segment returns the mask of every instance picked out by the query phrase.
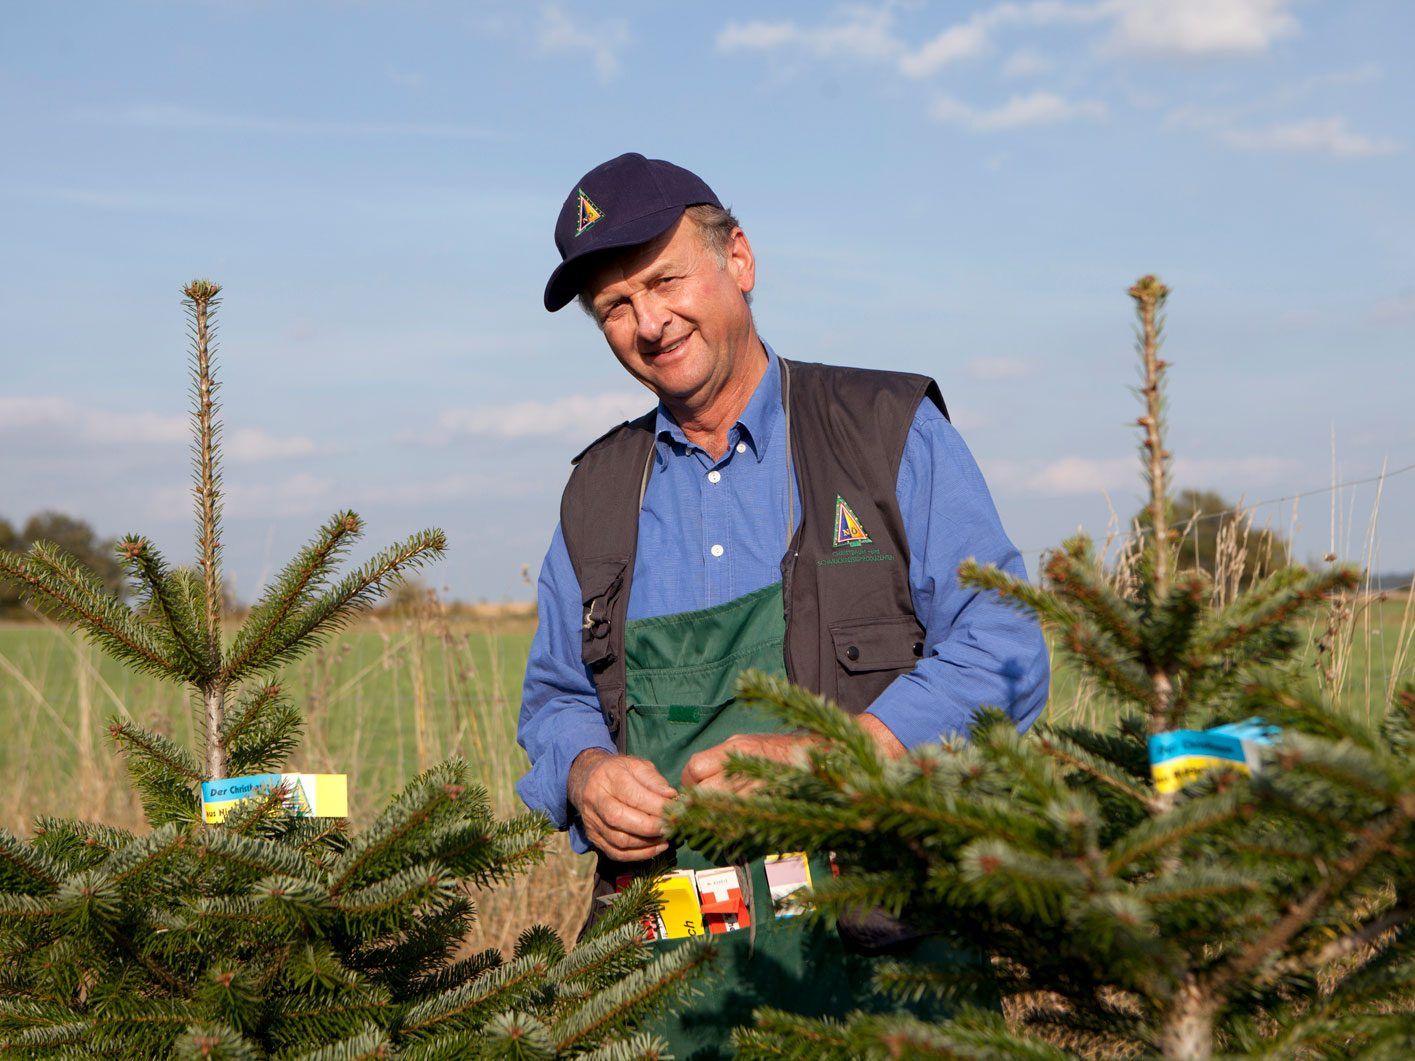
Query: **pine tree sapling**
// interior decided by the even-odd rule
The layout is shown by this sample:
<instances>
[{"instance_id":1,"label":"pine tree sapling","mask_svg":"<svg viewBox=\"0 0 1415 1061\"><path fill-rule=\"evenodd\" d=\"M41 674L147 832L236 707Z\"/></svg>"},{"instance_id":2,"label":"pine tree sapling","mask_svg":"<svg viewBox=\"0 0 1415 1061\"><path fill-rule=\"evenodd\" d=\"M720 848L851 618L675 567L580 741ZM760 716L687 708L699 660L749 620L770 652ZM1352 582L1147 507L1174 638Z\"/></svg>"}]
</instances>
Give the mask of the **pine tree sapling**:
<instances>
[{"instance_id":1,"label":"pine tree sapling","mask_svg":"<svg viewBox=\"0 0 1415 1061\"><path fill-rule=\"evenodd\" d=\"M475 915L470 889L505 882L542 858L551 824L538 814L498 821L464 762L448 761L416 777L362 833L351 834L344 819L291 816L282 786L268 787L230 809L220 825L204 823L197 791L203 781L280 770L299 744L303 719L275 679L277 669L312 649L380 598L395 581L443 553L443 532L421 531L341 575L337 569L363 528L353 512L336 513L268 586L229 641L222 625L220 428L213 354L218 286L197 280L184 289L192 334L193 451L198 557L196 569L170 567L148 539L134 534L117 545L137 598L127 604L73 557L42 541L23 554L0 550L0 576L131 668L187 687L199 709L204 739L197 753L153 731L116 719L111 727L152 828L142 836L96 823L41 817L30 841L0 831L0 1051L26 1056L408 1058L593 1056L655 1057L663 1044L633 1032L640 1017L684 991L709 952L687 947L651 961L638 923L656 903L650 882L630 889L573 951L545 927L525 931L512 954L460 952Z\"/></svg>"},{"instance_id":2,"label":"pine tree sapling","mask_svg":"<svg viewBox=\"0 0 1415 1061\"><path fill-rule=\"evenodd\" d=\"M1235 593L1216 593L1207 573L1177 567L1162 402L1165 362L1158 356L1167 288L1148 276L1130 290L1139 319L1141 464L1149 487L1148 528L1134 579L1116 584L1084 537L1073 538L1044 560L1042 587L969 562L959 572L965 583L1037 612L1058 648L1100 692L1116 720L1108 726L1043 725L1022 736L1000 712L980 711L968 740L921 747L898 761L884 761L861 731L834 706L771 677L749 676L742 693L820 739L807 766L741 762L735 768L762 783L752 794L692 793L676 811L676 838L719 858L772 850L832 850L844 872L814 889L812 912L828 920L875 905L990 954L1010 1020L971 1011L934 1026L901 1017L846 1015L830 1022L765 1011L736 1040L747 1057L820 1056L1052 1056L1058 1048L1092 1054L1326 1056L1349 1051L1408 1056L1415 1044L1415 692L1409 684L1393 690L1387 715L1375 723L1331 700L1296 664L1302 628L1329 595L1355 585L1351 569L1279 568ZM1252 716L1281 729L1253 777L1239 769L1210 772L1170 793L1154 784L1147 744L1152 735L1231 724ZM968 971L898 962L876 974L876 988L902 997L957 994Z\"/></svg>"}]
</instances>

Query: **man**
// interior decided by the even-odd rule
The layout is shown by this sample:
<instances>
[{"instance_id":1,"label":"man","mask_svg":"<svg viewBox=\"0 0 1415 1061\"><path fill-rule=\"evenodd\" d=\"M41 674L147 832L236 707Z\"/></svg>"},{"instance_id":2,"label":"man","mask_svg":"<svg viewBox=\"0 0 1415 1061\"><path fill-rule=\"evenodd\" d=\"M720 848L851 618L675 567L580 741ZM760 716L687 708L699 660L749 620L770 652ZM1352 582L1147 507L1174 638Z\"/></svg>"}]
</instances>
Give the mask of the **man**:
<instances>
[{"instance_id":1,"label":"man","mask_svg":"<svg viewBox=\"0 0 1415 1061\"><path fill-rule=\"evenodd\" d=\"M571 190L557 220L556 241L562 260L546 285L545 306L552 312L577 299L593 318L620 364L659 399L656 411L612 431L578 457L539 583L540 624L531 649L518 734L533 764L517 792L569 833L575 850L599 853L598 897L657 857L687 870L713 869L693 851L669 849L662 812L684 787L731 788L723 766L731 751L798 762L806 741L732 698L737 673L750 666L785 674L851 710L886 755L965 732L980 705L999 706L1025 728L1046 703L1048 667L1037 622L956 582L957 563L970 556L1021 574L1021 559L1003 532L982 477L947 416L933 381L906 374L834 368L780 359L758 336L749 306L756 266L748 238L704 181L669 163L627 153L592 170ZM720 975L730 988L703 1001L699 1025L669 1029L679 1050L705 1047L762 1002L829 1013L861 1005L868 974L834 942L799 934L772 904L762 864L739 867L752 932L724 933ZM813 872L829 872L822 853L810 853Z\"/></svg>"}]
</instances>

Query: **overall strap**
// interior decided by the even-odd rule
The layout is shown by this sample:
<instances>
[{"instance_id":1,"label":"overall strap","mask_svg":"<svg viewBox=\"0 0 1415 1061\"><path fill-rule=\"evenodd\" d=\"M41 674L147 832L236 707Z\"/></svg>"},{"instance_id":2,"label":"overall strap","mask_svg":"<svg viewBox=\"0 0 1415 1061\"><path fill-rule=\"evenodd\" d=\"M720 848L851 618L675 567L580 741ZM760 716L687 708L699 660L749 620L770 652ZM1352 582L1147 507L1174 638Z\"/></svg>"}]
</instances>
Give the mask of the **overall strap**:
<instances>
[{"instance_id":1,"label":"overall strap","mask_svg":"<svg viewBox=\"0 0 1415 1061\"><path fill-rule=\"evenodd\" d=\"M568 554L580 586L582 602L581 655L592 677L610 733L622 750L625 701L624 632L637 545L639 512L653 463L655 411L608 432L578 455L561 501L560 523Z\"/></svg>"}]
</instances>

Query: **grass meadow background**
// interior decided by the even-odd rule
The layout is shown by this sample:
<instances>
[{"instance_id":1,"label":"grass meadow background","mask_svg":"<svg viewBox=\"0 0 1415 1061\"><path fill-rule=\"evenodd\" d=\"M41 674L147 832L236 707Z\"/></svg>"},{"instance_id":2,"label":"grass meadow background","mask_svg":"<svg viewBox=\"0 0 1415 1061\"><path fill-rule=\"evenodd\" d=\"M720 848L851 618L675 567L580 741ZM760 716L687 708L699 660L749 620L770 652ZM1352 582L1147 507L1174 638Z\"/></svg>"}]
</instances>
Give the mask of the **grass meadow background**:
<instances>
[{"instance_id":1,"label":"grass meadow background","mask_svg":"<svg viewBox=\"0 0 1415 1061\"><path fill-rule=\"evenodd\" d=\"M374 616L342 633L282 674L282 685L308 717L305 742L290 766L303 771L348 773L353 823L366 823L413 773L453 754L467 758L503 816L521 810L512 786L527 765L514 736L520 686L535 619L522 613L473 618L430 604L400 617ZM141 809L105 734L109 718L124 715L195 748L199 731L193 711L178 687L126 671L66 629L44 621L0 625L0 827L27 834L36 815L80 816L130 828L142 828ZM1383 711L1393 683L1411 676L1412 602L1410 593L1367 593L1340 602L1311 626L1301 665L1339 688L1344 706L1369 717ZM532 873L481 897L482 925L472 944L507 946L530 923L545 922L573 936L586 909L589 859L573 856L563 836L556 836L546 862ZM1055 654L1049 722L1103 722L1113 708Z\"/></svg>"}]
</instances>

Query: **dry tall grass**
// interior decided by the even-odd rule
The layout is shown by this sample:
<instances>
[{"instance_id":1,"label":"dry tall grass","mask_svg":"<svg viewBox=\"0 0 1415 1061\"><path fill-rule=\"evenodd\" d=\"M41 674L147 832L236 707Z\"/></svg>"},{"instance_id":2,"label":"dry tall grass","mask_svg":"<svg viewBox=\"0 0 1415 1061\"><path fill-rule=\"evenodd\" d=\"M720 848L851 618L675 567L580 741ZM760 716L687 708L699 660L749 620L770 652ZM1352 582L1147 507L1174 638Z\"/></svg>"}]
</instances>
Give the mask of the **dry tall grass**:
<instances>
[{"instance_id":1,"label":"dry tall grass","mask_svg":"<svg viewBox=\"0 0 1415 1061\"><path fill-rule=\"evenodd\" d=\"M465 758L503 816L523 810L512 787L527 765L514 736L520 682L533 621L523 618L455 614L432 598L398 616L374 616L284 672L284 684L308 719L304 743L290 764L293 769L349 774L352 818L363 825L416 772L453 755ZM191 746L199 730L193 710L176 687L132 675L110 663L78 637L52 623L0 625L0 763L8 782L0 796L0 826L25 834L38 814L76 815L132 829L144 828L141 807L103 735L108 716L132 718ZM480 895L481 929L470 945L508 947L529 924L545 922L573 939L588 906L588 860L573 856L563 836L554 839L544 864L510 884Z\"/></svg>"},{"instance_id":2,"label":"dry tall grass","mask_svg":"<svg viewBox=\"0 0 1415 1061\"><path fill-rule=\"evenodd\" d=\"M1340 558L1366 571L1365 581L1353 592L1334 596L1322 622L1310 629L1302 660L1314 677L1343 706L1369 720L1382 716L1398 683L1412 674L1412 646L1415 642L1415 584L1400 591L1377 590L1370 579L1377 562L1379 491L1358 545L1352 534L1353 510L1341 511L1340 494L1332 491L1332 542L1323 562L1334 563ZM1274 538L1255 525L1255 510L1239 508L1220 528L1212 593L1217 607L1230 603L1246 580L1266 573L1280 558L1248 548L1250 541L1272 544ZM1090 681L1069 671L1053 654L1052 693L1046 716L1050 722L1099 728L1113 710ZM1098 551L1113 586L1125 596L1136 587L1135 566L1143 550L1143 532L1136 523L1122 531L1114 517ZM1182 541L1194 534L1194 524L1174 528Z\"/></svg>"},{"instance_id":3,"label":"dry tall grass","mask_svg":"<svg viewBox=\"0 0 1415 1061\"><path fill-rule=\"evenodd\" d=\"M467 759L503 815L521 809L513 785L527 765L514 736L520 684L534 619L524 614L453 612L430 595L411 608L371 617L284 673L286 687L308 716L305 742L292 767L349 774L353 816L360 825L415 772L454 754ZM193 709L175 688L129 673L53 623L0 625L0 769L8 782L0 792L0 825L24 834L37 814L77 815L131 828L141 827L143 816L120 763L104 740L107 717L132 718L192 746L199 731ZM1397 677L1410 674L1415 636L1415 593L1378 593L1368 586L1337 601L1310 633L1306 664L1355 711L1380 712ZM588 905L588 859L574 857L563 837L557 837L543 866L512 884L483 895L480 945L508 946L525 926L542 921L573 937ZM1098 726L1113 710L1094 688L1059 664L1054 671L1049 720ZM1225 529L1214 593L1230 600L1241 580L1251 513ZM1103 548L1111 576L1122 589L1133 581L1137 539L1112 527ZM1365 534L1365 559L1374 554L1374 537Z\"/></svg>"}]
</instances>

